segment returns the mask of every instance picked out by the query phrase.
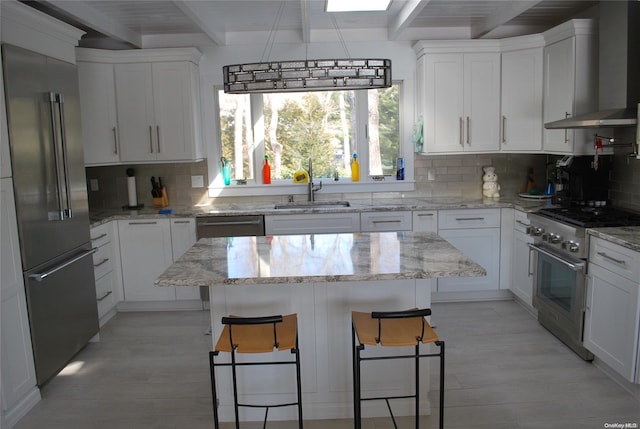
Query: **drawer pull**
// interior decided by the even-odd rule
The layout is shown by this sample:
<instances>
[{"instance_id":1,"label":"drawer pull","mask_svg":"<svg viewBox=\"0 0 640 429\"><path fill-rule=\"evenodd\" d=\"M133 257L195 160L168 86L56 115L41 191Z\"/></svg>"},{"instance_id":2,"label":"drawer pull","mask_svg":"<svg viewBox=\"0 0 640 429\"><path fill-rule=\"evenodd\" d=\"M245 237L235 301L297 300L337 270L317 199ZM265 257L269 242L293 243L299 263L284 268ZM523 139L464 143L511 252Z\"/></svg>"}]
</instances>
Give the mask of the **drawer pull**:
<instances>
[{"instance_id":1,"label":"drawer pull","mask_svg":"<svg viewBox=\"0 0 640 429\"><path fill-rule=\"evenodd\" d=\"M97 268L109 261L109 258L106 258L104 259L100 262L96 264L94 264L94 268Z\"/></svg>"},{"instance_id":2,"label":"drawer pull","mask_svg":"<svg viewBox=\"0 0 640 429\"><path fill-rule=\"evenodd\" d=\"M128 222L129 225L154 225L158 223L155 221L148 221L146 222Z\"/></svg>"},{"instance_id":3,"label":"drawer pull","mask_svg":"<svg viewBox=\"0 0 640 429\"><path fill-rule=\"evenodd\" d=\"M618 264L621 265L626 265L626 261L617 259L610 256L603 252L597 252L597 254L605 259Z\"/></svg>"},{"instance_id":4,"label":"drawer pull","mask_svg":"<svg viewBox=\"0 0 640 429\"><path fill-rule=\"evenodd\" d=\"M104 233L98 236L99 237L91 238L91 241L96 241L101 239L105 237L107 237L108 234L106 233Z\"/></svg>"},{"instance_id":5,"label":"drawer pull","mask_svg":"<svg viewBox=\"0 0 640 429\"><path fill-rule=\"evenodd\" d=\"M112 291L108 291L106 294L99 298L97 298L97 302L100 302L107 298L109 295L113 293Z\"/></svg>"},{"instance_id":6,"label":"drawer pull","mask_svg":"<svg viewBox=\"0 0 640 429\"><path fill-rule=\"evenodd\" d=\"M432 213L420 213L416 216L421 217L432 217L435 215Z\"/></svg>"},{"instance_id":7,"label":"drawer pull","mask_svg":"<svg viewBox=\"0 0 640 429\"><path fill-rule=\"evenodd\" d=\"M529 225L530 227L530 225L522 221L518 220L516 220L516 223L520 224L520 225L528 227Z\"/></svg>"},{"instance_id":8,"label":"drawer pull","mask_svg":"<svg viewBox=\"0 0 640 429\"><path fill-rule=\"evenodd\" d=\"M372 222L373 224L384 223L399 223L402 221L400 220L373 220Z\"/></svg>"},{"instance_id":9,"label":"drawer pull","mask_svg":"<svg viewBox=\"0 0 640 429\"><path fill-rule=\"evenodd\" d=\"M188 224L192 221L186 220L176 220L178 221L173 221L174 224Z\"/></svg>"},{"instance_id":10,"label":"drawer pull","mask_svg":"<svg viewBox=\"0 0 640 429\"><path fill-rule=\"evenodd\" d=\"M486 219L483 217L477 217L473 218L456 218L456 221L483 221Z\"/></svg>"}]
</instances>

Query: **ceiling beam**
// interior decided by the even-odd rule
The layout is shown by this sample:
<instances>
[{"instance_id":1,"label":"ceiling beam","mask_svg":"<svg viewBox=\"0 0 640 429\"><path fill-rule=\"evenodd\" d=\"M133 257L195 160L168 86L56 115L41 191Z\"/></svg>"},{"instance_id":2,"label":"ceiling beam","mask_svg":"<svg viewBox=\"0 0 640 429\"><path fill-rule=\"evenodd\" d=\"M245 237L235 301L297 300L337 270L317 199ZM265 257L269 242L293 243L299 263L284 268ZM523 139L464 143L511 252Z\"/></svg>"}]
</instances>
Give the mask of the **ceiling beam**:
<instances>
[{"instance_id":1,"label":"ceiling beam","mask_svg":"<svg viewBox=\"0 0 640 429\"><path fill-rule=\"evenodd\" d=\"M49 0L47 3L56 9L69 15L79 23L91 28L111 38L128 43L138 48L142 48L142 39L141 35L131 30L89 5L88 2Z\"/></svg>"},{"instance_id":2,"label":"ceiling beam","mask_svg":"<svg viewBox=\"0 0 640 429\"><path fill-rule=\"evenodd\" d=\"M190 19L216 44L223 47L226 43L225 32L215 31L214 18L207 16L211 13L207 10L206 2L180 0L176 0L172 2Z\"/></svg>"},{"instance_id":3,"label":"ceiling beam","mask_svg":"<svg viewBox=\"0 0 640 429\"><path fill-rule=\"evenodd\" d=\"M515 18L541 2L540 0L528 0L524 1L519 1L505 2L505 6L500 6L498 13L492 14L471 27L470 35L472 39L480 38L496 28L501 26Z\"/></svg>"},{"instance_id":4,"label":"ceiling beam","mask_svg":"<svg viewBox=\"0 0 640 429\"><path fill-rule=\"evenodd\" d=\"M310 9L311 5L309 0L300 0L301 4L301 17L302 39L304 43L311 43L311 28Z\"/></svg>"},{"instance_id":5,"label":"ceiling beam","mask_svg":"<svg viewBox=\"0 0 640 429\"><path fill-rule=\"evenodd\" d=\"M388 31L388 40L397 40L403 31L411 25L411 24L429 2L431 0L409 0L391 22Z\"/></svg>"}]
</instances>

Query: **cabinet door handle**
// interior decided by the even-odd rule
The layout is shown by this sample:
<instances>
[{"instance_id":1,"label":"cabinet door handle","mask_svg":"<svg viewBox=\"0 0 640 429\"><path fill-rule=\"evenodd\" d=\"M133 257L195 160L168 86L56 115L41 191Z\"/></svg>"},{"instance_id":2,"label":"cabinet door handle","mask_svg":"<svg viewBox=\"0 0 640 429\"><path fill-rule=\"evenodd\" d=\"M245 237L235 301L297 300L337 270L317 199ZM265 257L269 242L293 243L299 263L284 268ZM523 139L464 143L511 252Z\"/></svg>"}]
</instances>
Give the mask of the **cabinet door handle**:
<instances>
[{"instance_id":1,"label":"cabinet door handle","mask_svg":"<svg viewBox=\"0 0 640 429\"><path fill-rule=\"evenodd\" d=\"M100 262L98 264L94 264L94 268L98 268L99 266L103 265L110 260L108 259L110 258L106 258L104 259Z\"/></svg>"},{"instance_id":2,"label":"cabinet door handle","mask_svg":"<svg viewBox=\"0 0 640 429\"><path fill-rule=\"evenodd\" d=\"M117 131L116 127L114 127L112 128L114 140L114 154L118 155L118 146L117 135Z\"/></svg>"},{"instance_id":3,"label":"cabinet door handle","mask_svg":"<svg viewBox=\"0 0 640 429\"><path fill-rule=\"evenodd\" d=\"M464 124L463 119L461 116L459 119L459 131L460 141L460 145L464 147Z\"/></svg>"},{"instance_id":4,"label":"cabinet door handle","mask_svg":"<svg viewBox=\"0 0 640 429\"><path fill-rule=\"evenodd\" d=\"M149 126L149 135L150 149L150 153L153 153L153 145L152 126Z\"/></svg>"},{"instance_id":5,"label":"cabinet door handle","mask_svg":"<svg viewBox=\"0 0 640 429\"><path fill-rule=\"evenodd\" d=\"M471 117L467 116L466 121L466 139L467 145L471 146L470 145L470 118Z\"/></svg>"},{"instance_id":6,"label":"cabinet door handle","mask_svg":"<svg viewBox=\"0 0 640 429\"><path fill-rule=\"evenodd\" d=\"M156 126L157 142L157 152L159 153L161 152L160 139L160 134L159 125Z\"/></svg>"},{"instance_id":7,"label":"cabinet door handle","mask_svg":"<svg viewBox=\"0 0 640 429\"><path fill-rule=\"evenodd\" d=\"M107 236L108 234L106 233L104 233L100 235L99 236L94 238L90 238L91 241L96 241L101 239Z\"/></svg>"},{"instance_id":8,"label":"cabinet door handle","mask_svg":"<svg viewBox=\"0 0 640 429\"><path fill-rule=\"evenodd\" d=\"M565 129L564 131L565 135L565 144L567 144L569 143L568 130L569 129ZM568 118L572 115L568 112L565 112L565 118Z\"/></svg>"},{"instance_id":9,"label":"cabinet door handle","mask_svg":"<svg viewBox=\"0 0 640 429\"><path fill-rule=\"evenodd\" d=\"M483 217L475 217L473 218L457 218L454 220L459 221L483 221L486 219Z\"/></svg>"},{"instance_id":10,"label":"cabinet door handle","mask_svg":"<svg viewBox=\"0 0 640 429\"><path fill-rule=\"evenodd\" d=\"M97 302L100 302L106 298L111 294L112 294L112 291L108 291L106 294L99 298L97 298Z\"/></svg>"},{"instance_id":11,"label":"cabinet door handle","mask_svg":"<svg viewBox=\"0 0 640 429\"><path fill-rule=\"evenodd\" d=\"M626 266L626 261L624 260L617 259L610 256L603 252L597 252L597 254L605 259L618 264L621 265Z\"/></svg>"},{"instance_id":12,"label":"cabinet door handle","mask_svg":"<svg viewBox=\"0 0 640 429\"><path fill-rule=\"evenodd\" d=\"M158 223L155 221L147 221L145 222L139 221L137 222L128 222L129 225L154 225Z\"/></svg>"},{"instance_id":13,"label":"cabinet door handle","mask_svg":"<svg viewBox=\"0 0 640 429\"><path fill-rule=\"evenodd\" d=\"M533 249L530 247L529 246L528 261L528 277L532 277L533 275L533 271L531 267L531 257Z\"/></svg>"},{"instance_id":14,"label":"cabinet door handle","mask_svg":"<svg viewBox=\"0 0 640 429\"><path fill-rule=\"evenodd\" d=\"M502 118L502 143L506 143L506 116L503 115Z\"/></svg>"}]
</instances>

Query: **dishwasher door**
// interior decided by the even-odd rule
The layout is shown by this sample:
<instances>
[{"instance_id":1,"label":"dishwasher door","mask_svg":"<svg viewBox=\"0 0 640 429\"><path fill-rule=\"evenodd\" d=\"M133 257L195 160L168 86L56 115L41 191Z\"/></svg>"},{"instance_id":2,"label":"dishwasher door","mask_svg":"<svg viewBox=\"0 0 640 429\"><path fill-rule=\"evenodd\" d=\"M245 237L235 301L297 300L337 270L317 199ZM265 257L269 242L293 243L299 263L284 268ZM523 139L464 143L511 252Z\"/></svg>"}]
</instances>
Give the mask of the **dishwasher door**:
<instances>
[{"instance_id":1,"label":"dishwasher door","mask_svg":"<svg viewBox=\"0 0 640 429\"><path fill-rule=\"evenodd\" d=\"M213 216L204 216L196 218L196 224L197 238L228 237L253 236L265 236L264 220L264 216L260 215L219 216L211 215ZM209 288L204 286L200 288L200 297L202 301L209 302Z\"/></svg>"},{"instance_id":2,"label":"dishwasher door","mask_svg":"<svg viewBox=\"0 0 640 429\"><path fill-rule=\"evenodd\" d=\"M265 236L264 221L264 216L260 215L243 215L241 216L204 216L196 218L197 232L197 238L224 237L255 236Z\"/></svg>"}]
</instances>

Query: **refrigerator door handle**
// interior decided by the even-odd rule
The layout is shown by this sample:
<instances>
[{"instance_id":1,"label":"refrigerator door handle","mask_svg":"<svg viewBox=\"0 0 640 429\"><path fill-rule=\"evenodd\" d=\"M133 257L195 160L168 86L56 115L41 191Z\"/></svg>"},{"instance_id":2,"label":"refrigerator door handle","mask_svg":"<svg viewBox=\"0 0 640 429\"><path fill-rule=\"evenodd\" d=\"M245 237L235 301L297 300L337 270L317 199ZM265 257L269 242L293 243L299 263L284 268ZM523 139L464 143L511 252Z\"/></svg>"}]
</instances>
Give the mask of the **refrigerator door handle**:
<instances>
[{"instance_id":1,"label":"refrigerator door handle","mask_svg":"<svg viewBox=\"0 0 640 429\"><path fill-rule=\"evenodd\" d=\"M86 251L81 254L70 259L66 261L61 264L56 266L49 270L41 273L37 273L29 274L28 278L41 282L47 277L53 274L58 271L67 267L84 258L93 254L97 251L97 248L93 248Z\"/></svg>"},{"instance_id":2,"label":"refrigerator door handle","mask_svg":"<svg viewBox=\"0 0 640 429\"><path fill-rule=\"evenodd\" d=\"M63 94L57 94L57 100L59 107L59 114L61 134L61 138L60 145L62 153L62 163L64 178L64 183L66 199L66 208L64 211L66 218L71 219L73 214L72 211L71 185L70 187L67 146L67 141L65 123L64 96Z\"/></svg>"},{"instance_id":3,"label":"refrigerator door handle","mask_svg":"<svg viewBox=\"0 0 640 429\"><path fill-rule=\"evenodd\" d=\"M51 214L50 215L49 220L60 220L61 221L65 219L65 211L63 208L64 204L62 194L62 187L60 183L60 169L61 171L58 135L56 123L56 113L55 115L57 100L57 95L53 92L48 92L48 100L50 108L51 132L53 143L53 154L55 165L57 201L57 205L58 213L55 215L58 219L52 219Z\"/></svg>"}]
</instances>

